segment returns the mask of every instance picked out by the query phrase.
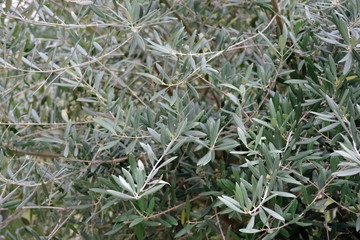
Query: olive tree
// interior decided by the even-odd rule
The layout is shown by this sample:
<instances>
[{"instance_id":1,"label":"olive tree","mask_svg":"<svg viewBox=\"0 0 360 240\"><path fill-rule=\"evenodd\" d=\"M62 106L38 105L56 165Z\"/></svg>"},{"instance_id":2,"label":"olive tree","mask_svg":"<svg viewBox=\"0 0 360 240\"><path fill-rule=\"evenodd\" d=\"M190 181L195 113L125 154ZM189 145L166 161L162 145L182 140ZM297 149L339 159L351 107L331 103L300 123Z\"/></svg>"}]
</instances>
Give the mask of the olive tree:
<instances>
[{"instance_id":1,"label":"olive tree","mask_svg":"<svg viewBox=\"0 0 360 240\"><path fill-rule=\"evenodd\" d=\"M243 1L197 0L111 0L5 0L0 6L0 238L5 239L301 239L330 239L360 236L360 190L360 146L359 25L360 1L270 0Z\"/></svg>"}]
</instances>

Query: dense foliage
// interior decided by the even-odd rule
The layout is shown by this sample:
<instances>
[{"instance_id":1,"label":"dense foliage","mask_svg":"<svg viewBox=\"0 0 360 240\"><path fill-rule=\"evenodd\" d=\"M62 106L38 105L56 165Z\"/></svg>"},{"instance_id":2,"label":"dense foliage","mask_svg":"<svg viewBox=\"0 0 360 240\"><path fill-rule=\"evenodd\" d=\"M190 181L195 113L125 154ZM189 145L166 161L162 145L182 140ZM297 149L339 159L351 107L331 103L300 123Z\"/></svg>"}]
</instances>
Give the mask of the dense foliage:
<instances>
[{"instance_id":1,"label":"dense foliage","mask_svg":"<svg viewBox=\"0 0 360 240\"><path fill-rule=\"evenodd\" d=\"M136 1L78 0L6 0L0 6L0 239L304 239L342 239L360 236L360 152L360 73L359 68L360 0L281 0L222 1L218 0L140 0Z\"/></svg>"}]
</instances>

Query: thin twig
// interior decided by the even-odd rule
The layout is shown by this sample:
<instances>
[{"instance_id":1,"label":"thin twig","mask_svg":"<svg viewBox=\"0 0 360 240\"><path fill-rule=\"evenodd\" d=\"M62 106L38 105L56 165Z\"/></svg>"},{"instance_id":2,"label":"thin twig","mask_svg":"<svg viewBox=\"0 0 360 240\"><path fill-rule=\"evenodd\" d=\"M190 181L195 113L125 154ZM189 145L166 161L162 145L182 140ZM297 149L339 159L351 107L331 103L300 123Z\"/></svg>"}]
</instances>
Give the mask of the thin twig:
<instances>
[{"instance_id":1,"label":"thin twig","mask_svg":"<svg viewBox=\"0 0 360 240\"><path fill-rule=\"evenodd\" d=\"M167 213L175 210L185 205L187 203L185 202L183 203L182 203L166 210L156 214L152 215L148 217L146 217L146 220L157 218ZM196 200L200 198L201 196L200 197L199 195L189 200L191 202Z\"/></svg>"},{"instance_id":2,"label":"thin twig","mask_svg":"<svg viewBox=\"0 0 360 240\"><path fill-rule=\"evenodd\" d=\"M11 126L65 126L69 123L30 123L20 122L16 123L10 122L0 122L0 125ZM92 120L90 121L72 122L71 125L82 125L95 122Z\"/></svg>"},{"instance_id":3,"label":"thin twig","mask_svg":"<svg viewBox=\"0 0 360 240\"><path fill-rule=\"evenodd\" d=\"M75 208L65 219L62 223L56 225L52 232L50 234L47 239L48 240L52 239L53 237L57 232L70 218L76 211Z\"/></svg>"},{"instance_id":4,"label":"thin twig","mask_svg":"<svg viewBox=\"0 0 360 240\"><path fill-rule=\"evenodd\" d=\"M219 228L222 239L225 240L226 239L222 229L221 226L217 211L215 208L215 213L217 224Z\"/></svg>"}]
</instances>

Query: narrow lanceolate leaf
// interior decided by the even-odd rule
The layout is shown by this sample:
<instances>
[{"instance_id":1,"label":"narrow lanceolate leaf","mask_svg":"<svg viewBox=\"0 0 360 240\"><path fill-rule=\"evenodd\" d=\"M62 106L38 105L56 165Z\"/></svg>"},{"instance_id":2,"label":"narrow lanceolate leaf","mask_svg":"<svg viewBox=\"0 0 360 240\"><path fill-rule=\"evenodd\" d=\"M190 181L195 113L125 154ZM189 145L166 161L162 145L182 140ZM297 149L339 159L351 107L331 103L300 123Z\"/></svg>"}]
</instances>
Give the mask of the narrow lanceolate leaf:
<instances>
[{"instance_id":1,"label":"narrow lanceolate leaf","mask_svg":"<svg viewBox=\"0 0 360 240\"><path fill-rule=\"evenodd\" d=\"M138 32L134 32L133 35L134 33L134 41L136 41L137 45L143 50L145 50L145 43L143 39L139 34Z\"/></svg>"},{"instance_id":2,"label":"narrow lanceolate leaf","mask_svg":"<svg viewBox=\"0 0 360 240\"><path fill-rule=\"evenodd\" d=\"M41 122L40 118L36 111L33 109L31 109L31 113L35 120L39 123Z\"/></svg>"},{"instance_id":3,"label":"narrow lanceolate leaf","mask_svg":"<svg viewBox=\"0 0 360 240\"><path fill-rule=\"evenodd\" d=\"M149 189L148 189L139 196L142 197L158 192L165 184L160 184L158 185L153 187Z\"/></svg>"},{"instance_id":4,"label":"narrow lanceolate leaf","mask_svg":"<svg viewBox=\"0 0 360 240\"><path fill-rule=\"evenodd\" d=\"M262 194L264 189L263 182L264 180L263 175L261 175L258 181L258 184L257 184L255 192L253 194L253 203L254 205L257 199L261 199Z\"/></svg>"},{"instance_id":5,"label":"narrow lanceolate leaf","mask_svg":"<svg viewBox=\"0 0 360 240\"><path fill-rule=\"evenodd\" d=\"M162 163L159 167L160 168L161 168L167 165L176 159L177 159L177 156L175 156L173 157L169 159L168 159Z\"/></svg>"},{"instance_id":6,"label":"narrow lanceolate leaf","mask_svg":"<svg viewBox=\"0 0 360 240\"><path fill-rule=\"evenodd\" d=\"M247 146L247 142L245 132L239 127L237 127L237 130L239 138L245 146Z\"/></svg>"},{"instance_id":7,"label":"narrow lanceolate leaf","mask_svg":"<svg viewBox=\"0 0 360 240\"><path fill-rule=\"evenodd\" d=\"M126 190L133 194L135 193L133 189L132 189L130 184L127 182L126 181L123 177L119 176L119 179L122 187Z\"/></svg>"},{"instance_id":8,"label":"narrow lanceolate leaf","mask_svg":"<svg viewBox=\"0 0 360 240\"><path fill-rule=\"evenodd\" d=\"M283 52L285 48L286 40L284 36L282 34L279 38L279 43L280 51Z\"/></svg>"},{"instance_id":9,"label":"narrow lanceolate leaf","mask_svg":"<svg viewBox=\"0 0 360 240\"><path fill-rule=\"evenodd\" d=\"M117 140L109 142L108 143L98 149L98 151L103 151L111 148L118 144L120 141L121 140Z\"/></svg>"},{"instance_id":10,"label":"narrow lanceolate leaf","mask_svg":"<svg viewBox=\"0 0 360 240\"><path fill-rule=\"evenodd\" d=\"M162 81L157 77L153 75L146 73L137 73L137 74L142 76L146 78L148 78L152 80L156 83L162 85L165 83Z\"/></svg>"},{"instance_id":11,"label":"narrow lanceolate leaf","mask_svg":"<svg viewBox=\"0 0 360 240\"><path fill-rule=\"evenodd\" d=\"M240 145L239 144L238 142L232 139L224 139L223 143L220 144L215 146L214 150L220 151L221 150L228 150L236 148L236 147Z\"/></svg>"},{"instance_id":12,"label":"narrow lanceolate leaf","mask_svg":"<svg viewBox=\"0 0 360 240\"><path fill-rule=\"evenodd\" d=\"M290 198L296 198L296 196L294 194L286 192L275 191L271 191L271 193L277 196L285 197Z\"/></svg>"},{"instance_id":13,"label":"narrow lanceolate leaf","mask_svg":"<svg viewBox=\"0 0 360 240\"><path fill-rule=\"evenodd\" d=\"M43 142L54 143L63 144L63 141L60 139L53 137L42 137L33 139L35 141L39 141Z\"/></svg>"},{"instance_id":14,"label":"narrow lanceolate leaf","mask_svg":"<svg viewBox=\"0 0 360 240\"><path fill-rule=\"evenodd\" d=\"M78 44L77 46L76 44L76 48L82 55L87 56L88 56L88 54L86 50Z\"/></svg>"},{"instance_id":15,"label":"narrow lanceolate leaf","mask_svg":"<svg viewBox=\"0 0 360 240\"><path fill-rule=\"evenodd\" d=\"M241 207L241 208L245 209L245 201L244 197L243 188L240 188L239 184L237 183L236 182L235 189L235 197ZM240 184L242 184L241 182Z\"/></svg>"},{"instance_id":16,"label":"narrow lanceolate leaf","mask_svg":"<svg viewBox=\"0 0 360 240\"><path fill-rule=\"evenodd\" d=\"M253 229L255 222L255 215L251 216L251 217L246 227L246 229Z\"/></svg>"},{"instance_id":17,"label":"narrow lanceolate leaf","mask_svg":"<svg viewBox=\"0 0 360 240\"><path fill-rule=\"evenodd\" d=\"M152 165L154 165L155 160L157 160L156 156L151 147L149 144L145 144L141 142L140 143L141 147L146 151L149 159Z\"/></svg>"},{"instance_id":18,"label":"narrow lanceolate leaf","mask_svg":"<svg viewBox=\"0 0 360 240\"><path fill-rule=\"evenodd\" d=\"M135 188L135 183L133 177L130 173L129 171L128 171L124 168L122 168L123 175L124 175L128 183L130 184L132 190L133 188L133 191L136 187Z\"/></svg>"},{"instance_id":19,"label":"narrow lanceolate leaf","mask_svg":"<svg viewBox=\"0 0 360 240\"><path fill-rule=\"evenodd\" d=\"M285 220L281 215L274 211L268 208L264 207L262 207L268 214L277 219L282 221L286 221Z\"/></svg>"},{"instance_id":20,"label":"narrow lanceolate leaf","mask_svg":"<svg viewBox=\"0 0 360 240\"><path fill-rule=\"evenodd\" d=\"M157 133L154 129L150 128L148 128L148 130L151 135L157 142L161 142L160 134Z\"/></svg>"},{"instance_id":21,"label":"narrow lanceolate leaf","mask_svg":"<svg viewBox=\"0 0 360 240\"><path fill-rule=\"evenodd\" d=\"M272 50L273 52L277 57L281 55L280 54L277 50L274 45L264 34L260 32L260 34L264 39Z\"/></svg>"},{"instance_id":22,"label":"narrow lanceolate leaf","mask_svg":"<svg viewBox=\"0 0 360 240\"><path fill-rule=\"evenodd\" d=\"M262 120L255 118L252 119L256 122L257 122L262 125L272 130L274 130L274 127L270 124Z\"/></svg>"},{"instance_id":23,"label":"narrow lanceolate leaf","mask_svg":"<svg viewBox=\"0 0 360 240\"><path fill-rule=\"evenodd\" d=\"M210 151L202 157L197 163L198 166L203 166L210 162L211 161L213 152L211 151Z\"/></svg>"},{"instance_id":24,"label":"narrow lanceolate leaf","mask_svg":"<svg viewBox=\"0 0 360 240\"><path fill-rule=\"evenodd\" d=\"M184 132L187 126L188 120L186 119L184 119L179 125L176 131L176 132L175 136L178 137Z\"/></svg>"},{"instance_id":25,"label":"narrow lanceolate leaf","mask_svg":"<svg viewBox=\"0 0 360 240\"><path fill-rule=\"evenodd\" d=\"M112 175L113 180L122 188L132 193L133 193L133 191L128 183L120 176L118 177L114 175Z\"/></svg>"},{"instance_id":26,"label":"narrow lanceolate leaf","mask_svg":"<svg viewBox=\"0 0 360 240\"><path fill-rule=\"evenodd\" d=\"M356 224L355 225L356 227L356 231L359 232L360 230L360 217L357 217Z\"/></svg>"},{"instance_id":27,"label":"narrow lanceolate leaf","mask_svg":"<svg viewBox=\"0 0 360 240\"><path fill-rule=\"evenodd\" d=\"M243 229L239 229L239 231L245 233L252 234L257 233L262 231L257 229L253 229L241 228Z\"/></svg>"},{"instance_id":28,"label":"narrow lanceolate leaf","mask_svg":"<svg viewBox=\"0 0 360 240\"><path fill-rule=\"evenodd\" d=\"M22 57L22 60L24 63L32 68L34 68L36 70L40 71L42 70L33 63L26 58L24 57Z\"/></svg>"},{"instance_id":29,"label":"narrow lanceolate leaf","mask_svg":"<svg viewBox=\"0 0 360 240\"><path fill-rule=\"evenodd\" d=\"M67 208L72 209L86 209L92 206L92 204L86 204L82 205L78 205L70 206Z\"/></svg>"},{"instance_id":30,"label":"narrow lanceolate leaf","mask_svg":"<svg viewBox=\"0 0 360 240\"><path fill-rule=\"evenodd\" d=\"M335 152L330 155L335 156L341 156L348 160L352 161L360 165L360 161L354 153L350 151L336 150L337 151L333 151Z\"/></svg>"},{"instance_id":31,"label":"narrow lanceolate leaf","mask_svg":"<svg viewBox=\"0 0 360 240\"><path fill-rule=\"evenodd\" d=\"M239 213L244 213L241 209L240 211L240 207L239 203L238 203L233 199L227 196L223 195L223 196L219 197L221 196L218 197L220 201L224 203L226 206L235 211Z\"/></svg>"},{"instance_id":32,"label":"narrow lanceolate leaf","mask_svg":"<svg viewBox=\"0 0 360 240\"><path fill-rule=\"evenodd\" d=\"M336 123L329 124L329 125L324 127L319 130L319 132L326 132L331 130L335 128L339 125L341 124L338 122L334 122Z\"/></svg>"},{"instance_id":33,"label":"narrow lanceolate leaf","mask_svg":"<svg viewBox=\"0 0 360 240\"><path fill-rule=\"evenodd\" d=\"M348 169L340 171L338 171L331 174L339 177L351 176L356 175L360 173L360 168L350 168L352 169Z\"/></svg>"},{"instance_id":34,"label":"narrow lanceolate leaf","mask_svg":"<svg viewBox=\"0 0 360 240\"><path fill-rule=\"evenodd\" d=\"M111 120L107 119L99 118L94 118L94 121L99 124L99 125L103 127L111 132L115 132L114 124Z\"/></svg>"},{"instance_id":35,"label":"narrow lanceolate leaf","mask_svg":"<svg viewBox=\"0 0 360 240\"><path fill-rule=\"evenodd\" d=\"M227 93L227 95L231 100L232 101L237 105L240 106L240 100L237 98L239 97L237 97L231 93Z\"/></svg>"},{"instance_id":36,"label":"narrow lanceolate leaf","mask_svg":"<svg viewBox=\"0 0 360 240\"><path fill-rule=\"evenodd\" d=\"M131 196L117 191L111 190L107 190L108 193L116 197L126 200L134 199L135 198Z\"/></svg>"},{"instance_id":37,"label":"narrow lanceolate leaf","mask_svg":"<svg viewBox=\"0 0 360 240\"><path fill-rule=\"evenodd\" d=\"M102 18L105 18L106 17L102 11L97 7L93 4L91 4L90 7L95 14Z\"/></svg>"},{"instance_id":38,"label":"narrow lanceolate leaf","mask_svg":"<svg viewBox=\"0 0 360 240\"><path fill-rule=\"evenodd\" d=\"M106 191L108 190L97 188L91 188L89 190L97 193L106 194L110 194Z\"/></svg>"},{"instance_id":39,"label":"narrow lanceolate leaf","mask_svg":"<svg viewBox=\"0 0 360 240\"><path fill-rule=\"evenodd\" d=\"M11 65L11 64L7 62L2 58L0 56L0 63L6 66L13 68L15 68L15 67Z\"/></svg>"},{"instance_id":40,"label":"narrow lanceolate leaf","mask_svg":"<svg viewBox=\"0 0 360 240\"><path fill-rule=\"evenodd\" d=\"M348 30L348 26L347 28L346 24L341 17L338 17L337 20L337 25L338 29L346 43L349 44L350 42Z\"/></svg>"},{"instance_id":41,"label":"narrow lanceolate leaf","mask_svg":"<svg viewBox=\"0 0 360 240\"><path fill-rule=\"evenodd\" d=\"M139 217L135 219L130 223L129 228L130 226L130 228L137 225L138 224L144 221L144 218L143 217Z\"/></svg>"}]
</instances>

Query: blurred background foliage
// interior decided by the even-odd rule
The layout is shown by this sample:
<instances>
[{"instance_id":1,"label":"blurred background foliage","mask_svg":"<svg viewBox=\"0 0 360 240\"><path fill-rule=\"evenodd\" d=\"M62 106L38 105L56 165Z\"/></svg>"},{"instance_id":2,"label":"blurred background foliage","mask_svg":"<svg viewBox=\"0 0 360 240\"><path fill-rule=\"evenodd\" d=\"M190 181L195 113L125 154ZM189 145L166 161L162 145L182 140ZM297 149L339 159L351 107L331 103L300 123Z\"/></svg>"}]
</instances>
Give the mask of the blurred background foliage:
<instances>
[{"instance_id":1,"label":"blurred background foliage","mask_svg":"<svg viewBox=\"0 0 360 240\"><path fill-rule=\"evenodd\" d=\"M360 97L359 76L360 0L329 1L301 0L211 0L153 0L123 1L111 0L5 0L0 6L0 239L308 239L358 239L360 227L360 152Z\"/></svg>"}]
</instances>

